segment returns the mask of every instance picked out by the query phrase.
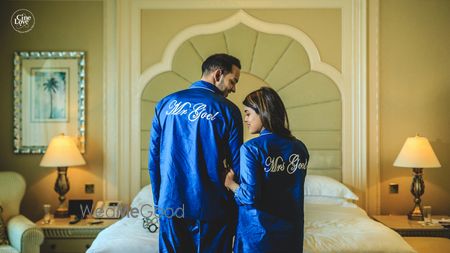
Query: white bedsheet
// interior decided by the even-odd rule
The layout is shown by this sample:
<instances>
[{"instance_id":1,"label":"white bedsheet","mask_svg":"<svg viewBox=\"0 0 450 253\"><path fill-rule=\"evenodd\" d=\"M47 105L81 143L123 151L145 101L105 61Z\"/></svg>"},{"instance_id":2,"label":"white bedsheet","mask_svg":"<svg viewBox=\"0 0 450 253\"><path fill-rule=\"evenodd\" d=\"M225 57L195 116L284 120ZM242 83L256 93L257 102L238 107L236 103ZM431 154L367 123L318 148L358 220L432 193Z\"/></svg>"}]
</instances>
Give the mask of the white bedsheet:
<instances>
[{"instance_id":1,"label":"white bedsheet","mask_svg":"<svg viewBox=\"0 0 450 253\"><path fill-rule=\"evenodd\" d=\"M304 253L323 252L334 252L338 253L343 252L384 252L389 253L391 252L404 253L416 252L397 233L381 224L369 218L363 209L357 208L316 204L307 204L305 207L305 222ZM129 217L125 217L100 233L86 253L153 253L158 252L158 233L151 233L143 227L142 217L137 218ZM143 188L133 201L131 207L137 207L147 203L151 203L150 188L149 186Z\"/></svg>"},{"instance_id":2,"label":"white bedsheet","mask_svg":"<svg viewBox=\"0 0 450 253\"><path fill-rule=\"evenodd\" d=\"M314 204L307 204L305 207L305 220L304 253L323 252L333 252L337 253L344 252L396 252L400 253L405 252L415 252L410 245L405 242L401 236L394 231L368 217L365 211L359 208Z\"/></svg>"},{"instance_id":3,"label":"white bedsheet","mask_svg":"<svg viewBox=\"0 0 450 253\"><path fill-rule=\"evenodd\" d=\"M101 232L94 241L86 253L158 253L158 233L151 233L147 230L143 228L143 223L142 218L125 217Z\"/></svg>"},{"instance_id":4,"label":"white bedsheet","mask_svg":"<svg viewBox=\"0 0 450 253\"><path fill-rule=\"evenodd\" d=\"M139 212L139 216L136 218L130 216L126 216L106 229L101 231L86 253L155 253L159 252L158 241L158 232L154 233L151 233L143 227L143 215L148 216L150 215L146 212ZM130 206L132 208L137 208L140 210L150 210L147 208L141 208L153 203L153 198L150 185L143 187L133 200Z\"/></svg>"}]
</instances>

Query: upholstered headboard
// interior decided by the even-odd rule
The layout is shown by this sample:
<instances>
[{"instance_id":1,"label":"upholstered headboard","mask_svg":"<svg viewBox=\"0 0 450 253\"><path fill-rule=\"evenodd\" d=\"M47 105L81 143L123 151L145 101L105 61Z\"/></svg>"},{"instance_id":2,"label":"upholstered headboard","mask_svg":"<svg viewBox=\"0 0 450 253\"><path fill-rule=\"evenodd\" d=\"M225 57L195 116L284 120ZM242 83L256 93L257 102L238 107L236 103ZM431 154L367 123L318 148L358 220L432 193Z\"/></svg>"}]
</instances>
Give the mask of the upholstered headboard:
<instances>
[{"instance_id":1,"label":"upholstered headboard","mask_svg":"<svg viewBox=\"0 0 450 253\"><path fill-rule=\"evenodd\" d=\"M148 159L148 142L150 134L150 128L156 103L163 97L173 92L189 87L191 83L201 78L201 62L212 53L223 52L236 56L241 60L242 67L240 80L235 94L230 95L229 99L241 108L243 99L248 93L262 86L270 86L278 91L284 102L288 112L292 132L298 138L304 141L310 151L311 157L308 173L329 176L342 181L342 100L338 82L343 79L335 78L340 73L320 60L317 49L312 41L301 31L284 27L286 32L280 32L279 26L264 24L264 29L258 29L254 22L230 24L228 29L217 28L221 31L191 37L181 43L173 55L170 70L161 71L152 75L142 92L141 105L141 186L148 184L149 180L147 167ZM245 129L245 140L252 138Z\"/></svg>"}]
</instances>

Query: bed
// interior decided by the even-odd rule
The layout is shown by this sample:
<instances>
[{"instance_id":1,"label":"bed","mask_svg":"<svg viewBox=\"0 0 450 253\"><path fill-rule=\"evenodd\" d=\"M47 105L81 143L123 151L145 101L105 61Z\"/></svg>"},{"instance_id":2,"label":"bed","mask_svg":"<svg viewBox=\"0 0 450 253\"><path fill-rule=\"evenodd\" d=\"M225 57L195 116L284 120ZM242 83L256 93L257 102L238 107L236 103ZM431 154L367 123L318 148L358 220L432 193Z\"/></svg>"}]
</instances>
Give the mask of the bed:
<instances>
[{"instance_id":1,"label":"bed","mask_svg":"<svg viewBox=\"0 0 450 253\"><path fill-rule=\"evenodd\" d=\"M305 222L304 253L315 252L387 252L408 253L415 252L412 248L399 234L385 226L371 219L364 210L352 203L357 200L357 196L341 183L329 177L308 175L305 184ZM139 217L126 216L100 233L87 252L92 253L120 253L124 252L133 253L143 252L150 253L158 252L158 233L150 233L143 225L143 215L148 217L148 210L139 213ZM132 202L131 207L140 208L152 204L151 187L147 185L141 189Z\"/></svg>"}]
</instances>

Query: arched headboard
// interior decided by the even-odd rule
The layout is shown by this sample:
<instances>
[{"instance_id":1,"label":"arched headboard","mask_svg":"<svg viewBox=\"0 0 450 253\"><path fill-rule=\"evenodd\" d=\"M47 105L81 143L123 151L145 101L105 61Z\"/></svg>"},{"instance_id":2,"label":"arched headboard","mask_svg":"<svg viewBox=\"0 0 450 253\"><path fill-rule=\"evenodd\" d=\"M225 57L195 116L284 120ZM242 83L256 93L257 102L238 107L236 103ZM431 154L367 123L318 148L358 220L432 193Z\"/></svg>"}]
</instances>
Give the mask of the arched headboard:
<instances>
[{"instance_id":1,"label":"arched headboard","mask_svg":"<svg viewBox=\"0 0 450 253\"><path fill-rule=\"evenodd\" d=\"M334 68L320 60L318 50L311 39L300 30L286 25L267 23L256 19L241 10L231 17L216 23L191 27L177 35L167 47L163 61L145 70L140 79L141 100L140 105L140 133L141 151L140 182L142 187L150 182L147 169L149 136L154 107L159 100L170 93L187 88L193 82L200 78L200 66L204 59L212 53L223 52L239 57L242 65L241 76L236 93L229 97L239 107L243 99L248 93L264 85L270 86L279 92L287 109L291 127L294 135L305 142L310 151L311 157L308 173L313 174L327 175L342 181L343 155L343 146L342 140L343 132L343 98L340 88L343 84L341 73ZM244 130L246 140L252 137Z\"/></svg>"}]
</instances>

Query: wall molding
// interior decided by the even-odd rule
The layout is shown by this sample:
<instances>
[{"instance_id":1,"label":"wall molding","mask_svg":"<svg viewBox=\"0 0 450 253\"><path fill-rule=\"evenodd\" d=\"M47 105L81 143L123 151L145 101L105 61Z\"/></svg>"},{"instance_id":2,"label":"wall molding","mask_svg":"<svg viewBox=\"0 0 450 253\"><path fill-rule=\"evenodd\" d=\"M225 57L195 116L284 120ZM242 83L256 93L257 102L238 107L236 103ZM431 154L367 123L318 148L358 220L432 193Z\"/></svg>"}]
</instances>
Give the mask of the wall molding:
<instances>
[{"instance_id":1,"label":"wall molding","mask_svg":"<svg viewBox=\"0 0 450 253\"><path fill-rule=\"evenodd\" d=\"M380 214L380 204L381 200L380 193L380 120L379 96L380 92L379 62L380 54L380 46L379 42L380 36L380 6L379 0L373 0L369 2L368 36L369 40L368 57L368 108L368 116L368 129L369 133L368 138L368 178L367 197L368 199L366 207L367 212L372 215Z\"/></svg>"},{"instance_id":2,"label":"wall molding","mask_svg":"<svg viewBox=\"0 0 450 253\"><path fill-rule=\"evenodd\" d=\"M156 73L168 68L171 60L170 54L174 53L182 38L192 37L192 31L183 31L185 35L178 35L176 40L172 40L165 52L162 62L152 67L140 76L140 14L143 9L206 9L285 8L339 8L342 12L342 74L328 64L319 64L313 65L322 72L330 74L330 78L338 78L337 83L343 83L340 87L343 99L343 155L343 181L354 189L363 198L362 207L366 190L367 167L366 156L366 45L366 0L345 0L341 1L323 0L279 0L274 7L273 1L227 0L229 1L179 0L153 0L149 1L137 0L132 1L116 0L117 6L117 11L113 11L113 4L105 4L105 8L110 8L104 13L116 13L115 19L117 23L115 38L118 42L117 46L105 47L105 55L109 55L113 49L117 49L119 54L116 60L118 67L111 63L105 62L105 92L112 86L116 93L110 92L105 94L104 174L105 198L118 199L129 202L139 190L140 180L140 144L139 131L132 129L140 129L140 97L145 80L150 80ZM314 50L307 50L311 60L315 59L316 63L321 63L319 54L315 55ZM251 21L241 10L236 15L247 22ZM109 31L111 25L105 21L105 32ZM105 40L111 39L115 36L106 34ZM111 140L114 136L118 136L117 144ZM282 30L289 30L287 24ZM308 41L299 37L302 43ZM107 74L113 74L107 78Z\"/></svg>"},{"instance_id":3,"label":"wall molding","mask_svg":"<svg viewBox=\"0 0 450 253\"><path fill-rule=\"evenodd\" d=\"M119 107L118 100L119 89L118 85L119 81L118 61L117 25L117 1L103 1L104 7L103 11L104 19L104 36L103 43L104 47L103 60L103 81L104 79L103 88L104 99L103 104L103 179L103 199L116 199L119 194L118 176L119 168L118 155L119 151L118 146L119 140L116 138L111 138L111 136L118 136L119 124L118 124L120 115L116 113Z\"/></svg>"},{"instance_id":4,"label":"wall molding","mask_svg":"<svg viewBox=\"0 0 450 253\"><path fill-rule=\"evenodd\" d=\"M366 27L366 1L362 0L356 0L347 3L342 9L342 72L345 83L350 85L346 87L349 95L343 96L343 112L351 111L351 114L343 113L343 130L347 130L343 134L343 153L342 155L343 161L351 161L347 164L348 168L343 167L343 182L350 186L360 198L358 205L365 207L366 177L367 168L366 161L366 84L366 72L365 68L366 62L366 49L365 45Z\"/></svg>"},{"instance_id":5,"label":"wall molding","mask_svg":"<svg viewBox=\"0 0 450 253\"><path fill-rule=\"evenodd\" d=\"M111 0L109 1L104 1L104 48L104 94L103 157L103 199L118 200L123 200L129 202L130 196L134 196L136 192L131 192L130 177L132 177L131 162L131 141L130 134L132 128L131 125L130 96L131 92L130 88L131 78L130 69L132 41L131 38L130 2L122 0Z\"/></svg>"}]
</instances>

